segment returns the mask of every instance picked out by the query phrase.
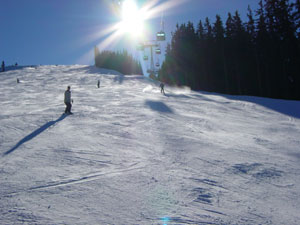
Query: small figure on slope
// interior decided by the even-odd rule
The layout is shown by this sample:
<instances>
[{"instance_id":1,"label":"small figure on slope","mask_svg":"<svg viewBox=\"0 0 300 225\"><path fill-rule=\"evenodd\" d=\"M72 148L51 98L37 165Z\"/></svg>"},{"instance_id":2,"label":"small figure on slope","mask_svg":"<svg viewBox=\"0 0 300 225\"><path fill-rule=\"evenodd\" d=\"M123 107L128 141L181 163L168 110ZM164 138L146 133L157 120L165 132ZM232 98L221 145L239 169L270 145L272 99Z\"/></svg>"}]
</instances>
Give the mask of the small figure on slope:
<instances>
[{"instance_id":1,"label":"small figure on slope","mask_svg":"<svg viewBox=\"0 0 300 225\"><path fill-rule=\"evenodd\" d=\"M4 61L2 61L1 68L2 68L2 72L5 72L5 65Z\"/></svg>"},{"instance_id":2,"label":"small figure on slope","mask_svg":"<svg viewBox=\"0 0 300 225\"><path fill-rule=\"evenodd\" d=\"M67 89L64 94L64 102L66 105L65 113L68 114L72 114L71 111L71 106L72 108L71 101L73 102L73 100L71 100L71 95L70 86L68 86Z\"/></svg>"},{"instance_id":3,"label":"small figure on slope","mask_svg":"<svg viewBox=\"0 0 300 225\"><path fill-rule=\"evenodd\" d=\"M98 88L100 88L100 80L98 80L97 85Z\"/></svg>"},{"instance_id":4,"label":"small figure on slope","mask_svg":"<svg viewBox=\"0 0 300 225\"><path fill-rule=\"evenodd\" d=\"M164 83L160 83L161 93L165 94L164 89Z\"/></svg>"}]
</instances>

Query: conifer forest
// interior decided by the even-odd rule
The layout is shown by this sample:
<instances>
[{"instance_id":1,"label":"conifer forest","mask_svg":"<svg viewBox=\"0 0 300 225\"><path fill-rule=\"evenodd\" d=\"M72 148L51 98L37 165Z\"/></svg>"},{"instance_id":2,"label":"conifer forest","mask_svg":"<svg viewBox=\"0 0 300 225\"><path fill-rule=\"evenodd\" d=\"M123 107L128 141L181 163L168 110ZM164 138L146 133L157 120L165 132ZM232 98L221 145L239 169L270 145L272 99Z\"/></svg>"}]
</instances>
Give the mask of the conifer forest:
<instances>
[{"instance_id":1,"label":"conifer forest","mask_svg":"<svg viewBox=\"0 0 300 225\"><path fill-rule=\"evenodd\" d=\"M238 11L228 14L226 21L222 21L220 16L216 15L215 21L211 22L208 18L195 25L191 22L183 24L177 24L176 29L172 34L172 38L166 49L165 59L158 74L158 79L169 84L192 87L190 89L238 95L250 95L274 98L289 99L300 99L300 29L299 25L300 19L300 0L291 1L285 0L260 0L258 9L254 11L248 6L247 21L243 22Z\"/></svg>"}]
</instances>

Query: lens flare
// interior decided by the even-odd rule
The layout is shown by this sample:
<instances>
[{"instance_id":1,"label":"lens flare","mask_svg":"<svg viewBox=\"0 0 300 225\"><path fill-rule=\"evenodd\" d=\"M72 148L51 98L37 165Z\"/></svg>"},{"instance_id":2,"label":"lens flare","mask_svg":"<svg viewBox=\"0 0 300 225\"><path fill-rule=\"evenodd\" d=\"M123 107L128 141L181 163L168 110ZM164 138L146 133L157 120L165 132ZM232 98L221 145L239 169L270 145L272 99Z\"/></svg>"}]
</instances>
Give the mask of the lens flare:
<instances>
[{"instance_id":1,"label":"lens flare","mask_svg":"<svg viewBox=\"0 0 300 225\"><path fill-rule=\"evenodd\" d=\"M163 225L167 225L168 221L169 223L169 218L168 217L164 217L161 219L163 223Z\"/></svg>"},{"instance_id":2,"label":"lens flare","mask_svg":"<svg viewBox=\"0 0 300 225\"><path fill-rule=\"evenodd\" d=\"M139 10L137 5L134 0L127 0L123 2L122 9L122 20L120 24L120 30L124 33L130 34L130 35L134 37L138 37L142 36L144 28L144 15L142 11L143 10Z\"/></svg>"},{"instance_id":3,"label":"lens flare","mask_svg":"<svg viewBox=\"0 0 300 225\"><path fill-rule=\"evenodd\" d=\"M83 46L89 44L98 40L101 40L97 45L100 51L117 45L121 41L123 41L125 35L131 38L131 42L137 42L149 39L151 39L151 34L157 34L145 26L147 21L161 16L161 14L165 14L169 15L172 14L171 9L177 7L192 0L167 0L163 1L159 0L144 0L142 5L141 3L139 8L136 0L104 0L107 4L115 18L118 18L118 22L110 24L107 28L102 26L100 28L96 29L95 33L88 36L81 43ZM93 50L92 50L87 53L81 58L90 58L90 62L94 58L92 54Z\"/></svg>"}]
</instances>

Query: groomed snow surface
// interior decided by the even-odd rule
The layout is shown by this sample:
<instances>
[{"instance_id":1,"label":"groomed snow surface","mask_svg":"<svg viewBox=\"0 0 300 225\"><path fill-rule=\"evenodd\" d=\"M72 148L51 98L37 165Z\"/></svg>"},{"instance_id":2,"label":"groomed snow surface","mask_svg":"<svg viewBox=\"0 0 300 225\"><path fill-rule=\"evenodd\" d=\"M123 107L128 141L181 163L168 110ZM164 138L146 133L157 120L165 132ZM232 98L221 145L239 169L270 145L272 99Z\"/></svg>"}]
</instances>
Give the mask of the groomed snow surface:
<instances>
[{"instance_id":1,"label":"groomed snow surface","mask_svg":"<svg viewBox=\"0 0 300 225\"><path fill-rule=\"evenodd\" d=\"M160 93L159 84L141 76L127 76L89 66L40 66L8 71L0 74L0 224L162 224L227 224L269 224L298 225L300 220L300 102L251 97L242 97L194 91L184 88L165 87L166 95ZM74 103L72 109L73 115L63 115L65 107L63 102L64 92L70 84ZM101 86L97 88L98 79ZM15 82L18 77L21 83Z\"/></svg>"}]
</instances>

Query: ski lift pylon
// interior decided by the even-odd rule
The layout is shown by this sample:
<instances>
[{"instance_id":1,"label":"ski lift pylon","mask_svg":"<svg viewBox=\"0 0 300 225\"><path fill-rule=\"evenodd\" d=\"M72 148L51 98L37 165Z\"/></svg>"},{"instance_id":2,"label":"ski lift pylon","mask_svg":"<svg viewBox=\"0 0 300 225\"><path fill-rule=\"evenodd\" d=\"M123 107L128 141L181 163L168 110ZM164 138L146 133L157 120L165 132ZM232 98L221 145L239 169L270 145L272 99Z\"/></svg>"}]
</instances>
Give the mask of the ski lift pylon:
<instances>
[{"instance_id":1,"label":"ski lift pylon","mask_svg":"<svg viewBox=\"0 0 300 225\"><path fill-rule=\"evenodd\" d=\"M158 33L157 31L156 38L157 36L157 41L165 41L166 39L166 35L164 31L164 23L163 16L162 14L161 21L161 29Z\"/></svg>"}]
</instances>

